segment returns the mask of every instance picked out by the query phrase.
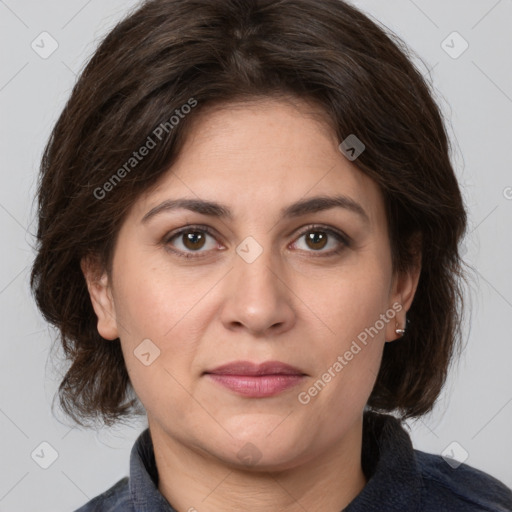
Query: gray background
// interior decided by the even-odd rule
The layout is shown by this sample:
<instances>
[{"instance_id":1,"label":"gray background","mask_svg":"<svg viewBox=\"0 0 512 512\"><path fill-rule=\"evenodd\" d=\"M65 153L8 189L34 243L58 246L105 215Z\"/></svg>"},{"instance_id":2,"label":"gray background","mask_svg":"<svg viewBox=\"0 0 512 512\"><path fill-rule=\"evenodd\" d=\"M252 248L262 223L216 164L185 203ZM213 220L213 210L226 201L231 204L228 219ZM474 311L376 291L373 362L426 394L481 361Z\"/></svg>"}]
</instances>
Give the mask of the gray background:
<instances>
[{"instance_id":1,"label":"gray background","mask_svg":"<svg viewBox=\"0 0 512 512\"><path fill-rule=\"evenodd\" d=\"M63 356L52 344L55 334L42 321L28 292L28 278L33 252L35 182L42 149L75 81L76 76L102 36L137 3L118 0L8 0L0 2L1 67L0 72L1 148L0 224L1 228L0 303L2 330L0 366L0 444L1 448L0 511L71 511L106 489L128 473L129 450L140 431L146 426L145 418L129 426L90 432L76 428L61 414L54 418L50 406L59 382L58 364ZM511 53L512 45L512 0L449 1L443 0L358 0L353 3L400 35L421 58L415 59L417 66L432 77L438 100L446 116L453 145L453 160L470 213L470 234L464 243L465 257L477 270L478 280L471 298L471 315L465 323L466 352L452 373L434 413L410 424L415 448L439 454L452 450L457 459L468 453L467 463L490 473L512 487L512 442L510 436L512 417L511 337L512 293L510 221L512 217L512 153L511 148L512 80ZM39 35L46 30L59 46L49 58L43 58L30 47L34 40L41 52L51 50L51 39ZM51 462L52 449L40 443L49 442L58 458L45 470L39 465ZM457 31L469 45L463 54L464 41L451 33Z\"/></svg>"}]
</instances>

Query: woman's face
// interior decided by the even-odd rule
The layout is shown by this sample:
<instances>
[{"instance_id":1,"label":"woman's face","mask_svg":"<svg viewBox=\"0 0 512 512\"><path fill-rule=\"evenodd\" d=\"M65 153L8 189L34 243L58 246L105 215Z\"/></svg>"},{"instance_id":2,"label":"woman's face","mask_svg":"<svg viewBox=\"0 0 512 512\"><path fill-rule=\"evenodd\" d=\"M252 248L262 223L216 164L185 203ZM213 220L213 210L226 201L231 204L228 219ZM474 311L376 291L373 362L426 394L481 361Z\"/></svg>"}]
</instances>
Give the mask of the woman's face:
<instances>
[{"instance_id":1,"label":"woman's face","mask_svg":"<svg viewBox=\"0 0 512 512\"><path fill-rule=\"evenodd\" d=\"M375 182L358 170L338 149L339 143L328 128L307 114L310 106L269 99L264 102L231 105L227 108L205 111L198 118L178 160L152 191L141 197L133 206L120 231L114 255L111 281L104 275L101 283L111 288L90 288L97 313L99 332L107 339L120 337L126 365L135 390L146 409L150 428L176 443L231 464L255 464L269 468L290 468L334 447L359 422L378 373L384 342L396 339L395 327L402 327L418 280L408 275L393 279L383 198ZM244 365L211 372L228 363L250 362L256 365L270 361L290 365L293 369L270 365L256 376ZM180 207L172 208L170 202L184 199L218 204L201 208L202 212ZM342 197L347 206L323 207L312 199Z\"/></svg>"}]
</instances>

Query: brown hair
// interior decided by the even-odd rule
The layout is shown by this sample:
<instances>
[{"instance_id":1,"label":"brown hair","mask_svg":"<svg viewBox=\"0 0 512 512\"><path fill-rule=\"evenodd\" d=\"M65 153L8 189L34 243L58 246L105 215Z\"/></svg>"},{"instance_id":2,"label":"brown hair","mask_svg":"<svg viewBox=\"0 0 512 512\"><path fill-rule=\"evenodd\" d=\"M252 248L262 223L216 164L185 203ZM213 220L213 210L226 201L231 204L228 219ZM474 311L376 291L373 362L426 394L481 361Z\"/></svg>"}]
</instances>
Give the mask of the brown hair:
<instances>
[{"instance_id":1,"label":"brown hair","mask_svg":"<svg viewBox=\"0 0 512 512\"><path fill-rule=\"evenodd\" d=\"M38 193L38 250L32 270L31 284L38 306L47 320L59 329L62 347L71 364L59 387L60 402L65 412L79 424L99 416L108 426L140 410L124 362L119 340L107 341L98 334L95 315L80 265L83 256L96 254L109 272L116 236L130 206L168 171L183 144L192 119L206 107L231 101L282 95L313 101L326 115L340 142L354 133L367 147L353 163L380 186L386 206L394 271L404 271L414 264L414 235L421 234L422 269L416 294L408 315L407 331L399 343L386 343L381 368L367 406L383 411L398 411L403 418L420 416L430 411L443 386L452 356L461 338L463 262L457 248L466 228L466 212L449 156L449 143L440 111L423 76L411 63L407 46L398 38L349 4L339 0L149 0L122 21L105 38L81 74L44 150ZM146 144L150 135L156 144L141 160L131 161L134 151Z\"/></svg>"}]
</instances>

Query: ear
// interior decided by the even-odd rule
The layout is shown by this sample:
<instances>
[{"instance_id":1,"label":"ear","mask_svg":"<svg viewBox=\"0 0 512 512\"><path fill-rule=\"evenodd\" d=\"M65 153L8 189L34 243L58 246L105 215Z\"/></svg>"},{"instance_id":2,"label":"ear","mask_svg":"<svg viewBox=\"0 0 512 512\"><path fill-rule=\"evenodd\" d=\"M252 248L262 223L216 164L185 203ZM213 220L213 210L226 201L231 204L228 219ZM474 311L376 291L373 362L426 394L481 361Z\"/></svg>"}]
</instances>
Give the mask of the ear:
<instances>
[{"instance_id":1,"label":"ear","mask_svg":"<svg viewBox=\"0 0 512 512\"><path fill-rule=\"evenodd\" d=\"M107 273L100 263L98 258L93 255L83 257L80 263L87 285L92 304L97 317L97 328L100 335L106 339L113 340L119 337L117 326L115 307L111 287Z\"/></svg>"},{"instance_id":2,"label":"ear","mask_svg":"<svg viewBox=\"0 0 512 512\"><path fill-rule=\"evenodd\" d=\"M405 329L406 323L406 314L412 303L418 286L422 265L421 261L422 257L421 248L421 233L417 233L411 240L411 245L413 253L413 263L407 271L400 273L394 274L391 290L389 308L397 311L394 321L390 321L387 325L386 330L386 341L394 341L402 336L396 333L395 328ZM398 312L397 303L402 307ZM391 306L395 303L395 307Z\"/></svg>"}]
</instances>

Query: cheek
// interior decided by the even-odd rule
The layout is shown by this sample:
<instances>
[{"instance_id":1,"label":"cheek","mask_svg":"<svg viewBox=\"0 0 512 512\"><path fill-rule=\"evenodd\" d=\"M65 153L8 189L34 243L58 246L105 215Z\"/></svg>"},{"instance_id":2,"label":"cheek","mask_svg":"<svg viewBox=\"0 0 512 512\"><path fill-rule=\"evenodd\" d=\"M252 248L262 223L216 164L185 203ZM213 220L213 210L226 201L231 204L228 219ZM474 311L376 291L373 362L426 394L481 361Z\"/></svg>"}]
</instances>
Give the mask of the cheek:
<instances>
[{"instance_id":1,"label":"cheek","mask_svg":"<svg viewBox=\"0 0 512 512\"><path fill-rule=\"evenodd\" d=\"M137 253L136 248L127 248L124 254L130 254L130 257L119 257L116 268L117 272L115 283L116 296L115 294L116 317L125 333L125 337L135 343L140 339L155 337L155 343L161 343L190 308L186 297L190 298L190 292L186 292L186 284L181 281L178 275L171 275L170 268L146 256L141 252Z\"/></svg>"},{"instance_id":2,"label":"cheek","mask_svg":"<svg viewBox=\"0 0 512 512\"><path fill-rule=\"evenodd\" d=\"M190 395L185 391L191 387L191 368L196 344L190 338L190 332L185 321L179 321L186 313L185 307L182 312L167 295L160 285L146 281L138 294L130 295L130 290L126 289L127 296L132 300L124 300L121 307L126 328L125 333L121 338L122 351L131 382L136 393L148 412L154 413L171 410L184 412L184 405L190 402Z\"/></svg>"},{"instance_id":3,"label":"cheek","mask_svg":"<svg viewBox=\"0 0 512 512\"><path fill-rule=\"evenodd\" d=\"M191 388L192 366L199 339L197 333L206 317L198 316L203 310L201 300L214 283L204 279L191 279L165 264L165 258L155 261L126 247L124 254L130 254L130 258L121 257L115 262L117 274L115 280L115 306L123 353L132 384L143 404L149 409L156 403L172 402L176 408L182 399L188 402L190 398L186 393L181 396L183 387Z\"/></svg>"},{"instance_id":4,"label":"cheek","mask_svg":"<svg viewBox=\"0 0 512 512\"><path fill-rule=\"evenodd\" d=\"M305 303L314 305L313 309L321 321L316 320L316 324L320 325L324 335L318 337L315 354L309 354L315 361L315 367L318 372L315 377L320 380L317 387L322 390L320 402L330 402L333 408L345 407L350 403L364 403L370 393L379 370L387 323L393 322L391 315L387 319L389 280L384 267L375 261L364 265L361 259L361 264L352 266L349 270L341 272L335 282L331 280L322 287L317 289L317 293L307 292L308 288L304 288Z\"/></svg>"},{"instance_id":5,"label":"cheek","mask_svg":"<svg viewBox=\"0 0 512 512\"><path fill-rule=\"evenodd\" d=\"M336 340L336 350L341 348L366 330L376 325L380 335L385 336L385 330L378 320L388 307L390 279L386 267L369 257L363 258L354 264L341 269L327 278L318 281L316 287L309 281L305 281L300 292L301 300L317 315L316 323L325 326L325 331L329 339Z\"/></svg>"}]
</instances>

